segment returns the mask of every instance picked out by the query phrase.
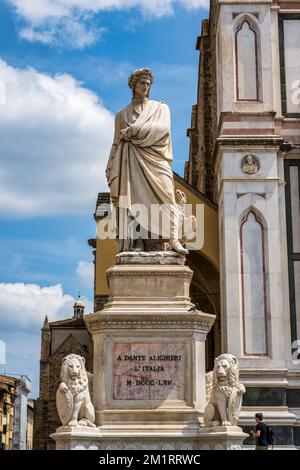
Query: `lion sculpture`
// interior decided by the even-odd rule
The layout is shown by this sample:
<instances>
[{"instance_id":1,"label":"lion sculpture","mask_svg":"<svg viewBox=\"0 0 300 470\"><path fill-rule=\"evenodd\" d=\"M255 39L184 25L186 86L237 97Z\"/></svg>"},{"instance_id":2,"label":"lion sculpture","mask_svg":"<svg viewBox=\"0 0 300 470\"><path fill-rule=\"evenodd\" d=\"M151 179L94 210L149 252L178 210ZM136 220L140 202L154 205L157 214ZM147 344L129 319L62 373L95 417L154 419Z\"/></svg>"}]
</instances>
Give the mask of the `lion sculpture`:
<instances>
[{"instance_id":1,"label":"lion sculpture","mask_svg":"<svg viewBox=\"0 0 300 470\"><path fill-rule=\"evenodd\" d=\"M86 426L95 427L95 414L93 405L91 401L89 390L89 381L85 366L85 359L79 355L74 354L70 354L62 360L61 375L61 382L57 391L56 400L57 410L61 421L64 426Z\"/></svg>"},{"instance_id":2,"label":"lion sculpture","mask_svg":"<svg viewBox=\"0 0 300 470\"><path fill-rule=\"evenodd\" d=\"M244 385L239 382L239 371L237 358L230 354L223 354L216 358L213 372L208 373L206 379L207 380L206 389L210 393L206 407L204 411L204 422L206 427L215 426L236 426L238 421L242 403L242 398L245 391Z\"/></svg>"}]
</instances>

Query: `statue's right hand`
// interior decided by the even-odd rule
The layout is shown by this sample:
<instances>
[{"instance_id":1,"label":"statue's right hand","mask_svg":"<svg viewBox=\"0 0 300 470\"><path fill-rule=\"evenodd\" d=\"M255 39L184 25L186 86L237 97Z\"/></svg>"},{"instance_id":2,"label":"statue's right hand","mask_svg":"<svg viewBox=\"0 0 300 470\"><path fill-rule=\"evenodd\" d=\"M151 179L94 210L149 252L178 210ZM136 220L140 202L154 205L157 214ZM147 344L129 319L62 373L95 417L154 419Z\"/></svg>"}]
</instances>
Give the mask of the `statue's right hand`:
<instances>
[{"instance_id":1,"label":"statue's right hand","mask_svg":"<svg viewBox=\"0 0 300 470\"><path fill-rule=\"evenodd\" d=\"M65 393L69 390L68 389L67 385L63 382L62 382L59 387L60 391L64 393Z\"/></svg>"}]
</instances>

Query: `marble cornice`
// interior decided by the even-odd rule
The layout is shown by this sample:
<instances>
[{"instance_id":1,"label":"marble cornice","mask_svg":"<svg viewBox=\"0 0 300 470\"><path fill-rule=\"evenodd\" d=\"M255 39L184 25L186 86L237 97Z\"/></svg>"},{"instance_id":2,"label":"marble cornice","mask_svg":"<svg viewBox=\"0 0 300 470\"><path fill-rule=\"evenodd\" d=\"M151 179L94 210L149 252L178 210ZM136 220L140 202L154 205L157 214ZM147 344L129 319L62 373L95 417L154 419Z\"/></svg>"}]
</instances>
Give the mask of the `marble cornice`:
<instances>
[{"instance_id":1,"label":"marble cornice","mask_svg":"<svg viewBox=\"0 0 300 470\"><path fill-rule=\"evenodd\" d=\"M214 315L199 313L197 314L166 314L113 314L108 314L98 313L85 316L86 323L90 331L93 332L111 329L132 329L132 327L143 330L156 329L170 329L170 327L189 328L200 330L206 333L209 331L214 321Z\"/></svg>"}]
</instances>

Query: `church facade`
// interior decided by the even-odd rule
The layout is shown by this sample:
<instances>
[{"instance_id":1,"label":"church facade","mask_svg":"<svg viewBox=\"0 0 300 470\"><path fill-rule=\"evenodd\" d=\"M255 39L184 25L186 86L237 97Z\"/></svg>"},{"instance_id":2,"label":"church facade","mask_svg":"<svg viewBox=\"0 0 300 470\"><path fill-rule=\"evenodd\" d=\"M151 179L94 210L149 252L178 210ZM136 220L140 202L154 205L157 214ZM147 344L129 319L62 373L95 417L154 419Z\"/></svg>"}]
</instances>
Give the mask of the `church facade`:
<instances>
[{"instance_id":1,"label":"church facade","mask_svg":"<svg viewBox=\"0 0 300 470\"><path fill-rule=\"evenodd\" d=\"M220 259L220 301L221 349L238 357L241 370L241 379L247 389L241 423L248 426L255 410L264 412L266 419L276 430L278 444L300 445L300 362L299 358L300 332L300 207L299 193L300 145L300 2L263 0L243 1L213 0L211 4L209 19L202 22L202 30L196 47L200 54L197 104L192 108L192 122L187 134L190 138L190 156L185 168L185 178L188 183L214 201L218 207Z\"/></svg>"}]
</instances>

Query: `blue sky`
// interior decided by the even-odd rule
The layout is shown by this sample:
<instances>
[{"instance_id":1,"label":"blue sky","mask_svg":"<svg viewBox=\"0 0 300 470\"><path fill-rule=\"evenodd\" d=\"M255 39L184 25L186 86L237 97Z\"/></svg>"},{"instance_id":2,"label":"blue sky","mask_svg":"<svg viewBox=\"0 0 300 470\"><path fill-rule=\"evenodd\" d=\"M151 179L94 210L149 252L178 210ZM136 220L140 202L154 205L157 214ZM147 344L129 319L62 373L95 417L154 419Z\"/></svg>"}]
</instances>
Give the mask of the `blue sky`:
<instances>
[{"instance_id":1,"label":"blue sky","mask_svg":"<svg viewBox=\"0 0 300 470\"><path fill-rule=\"evenodd\" d=\"M0 289L0 340L5 341L7 349L6 365L0 365L0 372L27 374L33 379L34 396L37 392L40 329L44 314L48 313L51 320L71 316L74 298L80 289L90 310L92 299L92 252L86 241L96 235L93 214L97 192L107 190L104 177L104 171L113 132L113 114L130 101L130 91L127 85L127 77L134 68L151 67L155 78L150 97L169 103L172 116L174 169L182 175L184 162L188 157L188 142L186 131L190 124L191 105L196 101L198 54L195 50L196 37L200 34L202 17L207 17L206 0L81 0L0 0L0 9Z\"/></svg>"}]
</instances>

